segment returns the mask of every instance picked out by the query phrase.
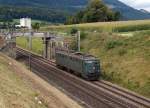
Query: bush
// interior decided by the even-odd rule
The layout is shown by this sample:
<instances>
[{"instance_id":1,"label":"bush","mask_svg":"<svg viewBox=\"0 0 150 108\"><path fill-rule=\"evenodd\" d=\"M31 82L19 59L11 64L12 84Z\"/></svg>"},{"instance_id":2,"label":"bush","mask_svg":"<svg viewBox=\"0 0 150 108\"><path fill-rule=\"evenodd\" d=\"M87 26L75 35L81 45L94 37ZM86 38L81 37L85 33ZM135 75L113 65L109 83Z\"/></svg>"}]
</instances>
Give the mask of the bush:
<instances>
[{"instance_id":1,"label":"bush","mask_svg":"<svg viewBox=\"0 0 150 108\"><path fill-rule=\"evenodd\" d=\"M104 80L113 81L121 82L122 81L121 76L121 74L117 72L112 71L108 72L103 71L101 75Z\"/></svg>"},{"instance_id":2,"label":"bush","mask_svg":"<svg viewBox=\"0 0 150 108\"><path fill-rule=\"evenodd\" d=\"M71 34L76 34L78 31L78 29L74 28L73 27L70 31Z\"/></svg>"},{"instance_id":3,"label":"bush","mask_svg":"<svg viewBox=\"0 0 150 108\"><path fill-rule=\"evenodd\" d=\"M108 42L107 42L105 46L107 50L115 48L115 47L123 45L123 43L117 40L113 40Z\"/></svg>"},{"instance_id":4,"label":"bush","mask_svg":"<svg viewBox=\"0 0 150 108\"><path fill-rule=\"evenodd\" d=\"M82 37L80 37L82 41L83 40L86 38L87 35L88 34L82 31L80 36Z\"/></svg>"},{"instance_id":5,"label":"bush","mask_svg":"<svg viewBox=\"0 0 150 108\"><path fill-rule=\"evenodd\" d=\"M134 90L140 87L140 83L138 82L136 82L130 79L128 79L128 81L126 85L124 85L128 87L127 88L131 89L129 90Z\"/></svg>"},{"instance_id":6,"label":"bush","mask_svg":"<svg viewBox=\"0 0 150 108\"><path fill-rule=\"evenodd\" d=\"M73 40L70 45L69 48L69 49L77 51L75 50L79 49L77 47L77 41L75 40Z\"/></svg>"},{"instance_id":7,"label":"bush","mask_svg":"<svg viewBox=\"0 0 150 108\"><path fill-rule=\"evenodd\" d=\"M121 57L122 56L126 54L128 52L124 49L120 49L118 53Z\"/></svg>"}]
</instances>

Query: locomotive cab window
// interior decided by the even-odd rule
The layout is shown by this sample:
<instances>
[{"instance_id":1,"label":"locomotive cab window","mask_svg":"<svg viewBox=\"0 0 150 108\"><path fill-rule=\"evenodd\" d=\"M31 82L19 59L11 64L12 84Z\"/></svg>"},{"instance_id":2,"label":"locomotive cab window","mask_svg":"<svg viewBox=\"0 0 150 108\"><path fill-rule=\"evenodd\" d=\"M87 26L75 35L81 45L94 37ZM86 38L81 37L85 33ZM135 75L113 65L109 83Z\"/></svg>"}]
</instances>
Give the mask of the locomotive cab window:
<instances>
[{"instance_id":1,"label":"locomotive cab window","mask_svg":"<svg viewBox=\"0 0 150 108\"><path fill-rule=\"evenodd\" d=\"M85 62L86 72L91 73L99 72L99 62L97 61L87 61Z\"/></svg>"},{"instance_id":2,"label":"locomotive cab window","mask_svg":"<svg viewBox=\"0 0 150 108\"><path fill-rule=\"evenodd\" d=\"M95 70L95 67L93 67L93 62L91 61L86 61L85 64L86 68L86 72L91 73L95 72L92 70Z\"/></svg>"}]
</instances>

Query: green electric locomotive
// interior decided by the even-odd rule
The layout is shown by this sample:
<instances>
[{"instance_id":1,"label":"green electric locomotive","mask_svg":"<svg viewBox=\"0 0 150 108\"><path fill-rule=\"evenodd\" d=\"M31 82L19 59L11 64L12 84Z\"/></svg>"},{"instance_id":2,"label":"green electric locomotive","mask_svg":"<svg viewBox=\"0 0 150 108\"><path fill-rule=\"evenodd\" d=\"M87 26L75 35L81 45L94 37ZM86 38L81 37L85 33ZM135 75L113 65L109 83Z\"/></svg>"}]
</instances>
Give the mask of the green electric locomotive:
<instances>
[{"instance_id":1,"label":"green electric locomotive","mask_svg":"<svg viewBox=\"0 0 150 108\"><path fill-rule=\"evenodd\" d=\"M66 69L70 70L79 75L81 75L81 77L87 80L98 80L100 76L101 71L100 68L100 61L95 57L91 55L84 54L79 52L66 51L60 50L56 50L56 62L57 66L66 68Z\"/></svg>"}]
</instances>

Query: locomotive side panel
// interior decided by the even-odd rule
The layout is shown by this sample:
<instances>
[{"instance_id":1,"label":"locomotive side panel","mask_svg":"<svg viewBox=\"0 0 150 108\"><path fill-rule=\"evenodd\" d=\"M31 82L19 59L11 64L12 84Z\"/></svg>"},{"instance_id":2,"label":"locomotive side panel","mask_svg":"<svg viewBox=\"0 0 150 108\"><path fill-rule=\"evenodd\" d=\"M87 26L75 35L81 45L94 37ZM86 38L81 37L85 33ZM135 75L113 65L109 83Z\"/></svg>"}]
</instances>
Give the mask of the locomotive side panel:
<instances>
[{"instance_id":1,"label":"locomotive side panel","mask_svg":"<svg viewBox=\"0 0 150 108\"><path fill-rule=\"evenodd\" d=\"M82 66L83 63L81 62L84 62L80 59L75 58L71 56L69 58L69 68L75 72L77 73L82 74L83 70L83 64Z\"/></svg>"},{"instance_id":2,"label":"locomotive side panel","mask_svg":"<svg viewBox=\"0 0 150 108\"><path fill-rule=\"evenodd\" d=\"M81 59L77 59L71 56L64 54L60 52L56 52L56 64L60 66L62 66L71 70L77 73L81 74L83 71L82 60Z\"/></svg>"},{"instance_id":3,"label":"locomotive side panel","mask_svg":"<svg viewBox=\"0 0 150 108\"><path fill-rule=\"evenodd\" d=\"M56 64L60 66L67 67L68 67L68 56L65 55L58 52L56 54Z\"/></svg>"}]
</instances>

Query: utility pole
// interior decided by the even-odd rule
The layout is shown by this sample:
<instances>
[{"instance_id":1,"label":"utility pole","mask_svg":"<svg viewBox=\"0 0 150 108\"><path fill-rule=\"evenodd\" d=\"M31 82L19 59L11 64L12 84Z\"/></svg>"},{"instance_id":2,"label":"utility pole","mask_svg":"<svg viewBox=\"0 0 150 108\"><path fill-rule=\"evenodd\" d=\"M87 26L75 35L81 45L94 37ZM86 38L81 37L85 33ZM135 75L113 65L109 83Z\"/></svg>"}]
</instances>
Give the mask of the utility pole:
<instances>
[{"instance_id":1,"label":"utility pole","mask_svg":"<svg viewBox=\"0 0 150 108\"><path fill-rule=\"evenodd\" d=\"M44 58L47 58L48 57L48 53L47 55L48 51L48 39L47 39L49 35L49 33L47 31L44 35L43 39L44 47Z\"/></svg>"},{"instance_id":2,"label":"utility pole","mask_svg":"<svg viewBox=\"0 0 150 108\"><path fill-rule=\"evenodd\" d=\"M50 57L49 58L51 61L52 57L52 40L49 41L49 46L50 48L49 53Z\"/></svg>"},{"instance_id":3,"label":"utility pole","mask_svg":"<svg viewBox=\"0 0 150 108\"><path fill-rule=\"evenodd\" d=\"M45 33L43 38L42 38L44 46L44 52L43 50L44 54L43 52L43 57L47 59L53 59L53 39L56 37L54 35L49 33L48 31L47 33Z\"/></svg>"},{"instance_id":4,"label":"utility pole","mask_svg":"<svg viewBox=\"0 0 150 108\"><path fill-rule=\"evenodd\" d=\"M31 52L32 48L32 39L33 33L34 32L30 31L29 38L29 49Z\"/></svg>"},{"instance_id":5,"label":"utility pole","mask_svg":"<svg viewBox=\"0 0 150 108\"><path fill-rule=\"evenodd\" d=\"M32 39L33 33L31 29L30 28L29 41L29 51L33 50L32 49ZM29 66L31 72L31 54L29 52Z\"/></svg>"},{"instance_id":6,"label":"utility pole","mask_svg":"<svg viewBox=\"0 0 150 108\"><path fill-rule=\"evenodd\" d=\"M44 35L43 39L44 49L44 58L48 59L49 57L50 59L50 53L49 55L50 49L49 50L50 42L51 38L49 32L46 32Z\"/></svg>"},{"instance_id":7,"label":"utility pole","mask_svg":"<svg viewBox=\"0 0 150 108\"><path fill-rule=\"evenodd\" d=\"M80 37L81 33L82 32L78 31L77 36L77 40L78 48L78 52L80 52Z\"/></svg>"}]
</instances>

